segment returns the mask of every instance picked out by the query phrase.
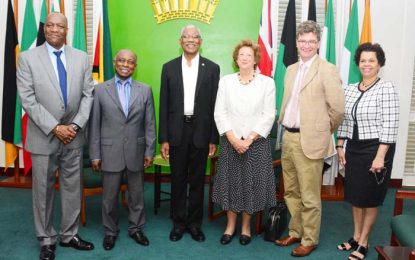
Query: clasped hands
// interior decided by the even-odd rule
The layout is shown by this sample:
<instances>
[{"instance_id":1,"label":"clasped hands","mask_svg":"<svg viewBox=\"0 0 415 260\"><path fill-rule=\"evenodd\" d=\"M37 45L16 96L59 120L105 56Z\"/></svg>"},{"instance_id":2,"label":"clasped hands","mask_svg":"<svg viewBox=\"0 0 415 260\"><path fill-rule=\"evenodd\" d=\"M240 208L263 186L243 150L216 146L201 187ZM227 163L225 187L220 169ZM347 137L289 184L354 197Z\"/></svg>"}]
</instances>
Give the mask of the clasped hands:
<instances>
[{"instance_id":1,"label":"clasped hands","mask_svg":"<svg viewBox=\"0 0 415 260\"><path fill-rule=\"evenodd\" d=\"M76 136L77 132L73 129L72 125L57 125L52 131L55 136L64 144L66 145L72 142Z\"/></svg>"},{"instance_id":2,"label":"clasped hands","mask_svg":"<svg viewBox=\"0 0 415 260\"><path fill-rule=\"evenodd\" d=\"M243 140L235 138L232 140L230 140L230 142L232 146L239 154L243 154L248 151L248 150L250 146L253 142L251 139L245 139Z\"/></svg>"}]
</instances>

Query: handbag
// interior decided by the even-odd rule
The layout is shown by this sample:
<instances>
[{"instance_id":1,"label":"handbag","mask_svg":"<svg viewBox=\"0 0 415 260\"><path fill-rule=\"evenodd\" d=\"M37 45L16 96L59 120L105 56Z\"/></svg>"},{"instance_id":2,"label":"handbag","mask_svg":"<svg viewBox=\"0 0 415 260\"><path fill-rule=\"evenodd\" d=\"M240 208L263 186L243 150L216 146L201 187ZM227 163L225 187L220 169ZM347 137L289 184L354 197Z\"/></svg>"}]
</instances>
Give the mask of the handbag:
<instances>
[{"instance_id":1,"label":"handbag","mask_svg":"<svg viewBox=\"0 0 415 260\"><path fill-rule=\"evenodd\" d=\"M283 202L277 202L277 203L276 207L271 208L270 207L268 216L267 221L264 228L264 240L267 241L275 242L275 240L279 239L287 227L288 210L286 204Z\"/></svg>"}]
</instances>

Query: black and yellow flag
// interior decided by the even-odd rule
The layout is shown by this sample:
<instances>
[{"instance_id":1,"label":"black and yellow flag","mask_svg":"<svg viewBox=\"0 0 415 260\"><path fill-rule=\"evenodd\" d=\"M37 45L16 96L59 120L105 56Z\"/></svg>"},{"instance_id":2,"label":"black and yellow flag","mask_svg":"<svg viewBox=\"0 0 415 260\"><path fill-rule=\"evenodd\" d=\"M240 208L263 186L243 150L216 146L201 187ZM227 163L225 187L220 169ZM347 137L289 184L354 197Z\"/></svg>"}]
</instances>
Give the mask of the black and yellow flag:
<instances>
[{"instance_id":1,"label":"black and yellow flag","mask_svg":"<svg viewBox=\"0 0 415 260\"><path fill-rule=\"evenodd\" d=\"M18 51L18 40L16 26L13 9L11 2L11 0L8 0L7 22L6 29L4 60L4 72L3 91L2 124L2 139L6 142L5 151L5 169L11 165L12 165L18 154L18 147L13 144L14 136L15 112L17 92L16 75L16 66Z\"/></svg>"}]
</instances>

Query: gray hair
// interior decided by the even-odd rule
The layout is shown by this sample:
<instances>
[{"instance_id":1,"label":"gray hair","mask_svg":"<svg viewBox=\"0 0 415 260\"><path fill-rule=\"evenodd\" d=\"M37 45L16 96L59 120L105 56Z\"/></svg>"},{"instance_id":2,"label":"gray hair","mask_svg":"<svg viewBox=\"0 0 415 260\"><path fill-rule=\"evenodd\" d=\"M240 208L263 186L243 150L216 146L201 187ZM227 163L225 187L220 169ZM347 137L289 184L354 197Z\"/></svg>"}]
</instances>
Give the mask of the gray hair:
<instances>
[{"instance_id":1,"label":"gray hair","mask_svg":"<svg viewBox=\"0 0 415 260\"><path fill-rule=\"evenodd\" d=\"M299 36L306 33L312 33L316 35L318 40L319 41L320 41L321 35L321 31L320 27L315 21L311 21L309 20L310 21L305 21L299 24L297 31L296 38L298 39Z\"/></svg>"},{"instance_id":2,"label":"gray hair","mask_svg":"<svg viewBox=\"0 0 415 260\"><path fill-rule=\"evenodd\" d=\"M184 31L187 29L196 29L196 30L198 33L201 39L202 37L201 32L199 28L196 26L192 24L191 24L184 26L181 30L181 32L180 37L184 35Z\"/></svg>"},{"instance_id":3,"label":"gray hair","mask_svg":"<svg viewBox=\"0 0 415 260\"><path fill-rule=\"evenodd\" d=\"M137 63L137 56L134 51L133 51L130 49L119 49L121 50L117 51L116 56L115 54L114 61L115 61L120 53L123 52L131 52L129 53L133 54L135 60Z\"/></svg>"}]
</instances>

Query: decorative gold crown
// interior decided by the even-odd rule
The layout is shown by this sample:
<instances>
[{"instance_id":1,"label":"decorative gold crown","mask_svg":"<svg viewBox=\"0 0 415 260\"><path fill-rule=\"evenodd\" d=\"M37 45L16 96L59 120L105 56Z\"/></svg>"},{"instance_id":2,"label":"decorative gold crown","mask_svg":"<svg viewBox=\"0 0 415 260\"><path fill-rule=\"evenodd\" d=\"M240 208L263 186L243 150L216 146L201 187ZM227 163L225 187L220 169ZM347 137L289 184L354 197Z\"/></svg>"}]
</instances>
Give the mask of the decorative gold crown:
<instances>
[{"instance_id":1,"label":"decorative gold crown","mask_svg":"<svg viewBox=\"0 0 415 260\"><path fill-rule=\"evenodd\" d=\"M157 23L161 23L170 20L184 18L198 20L210 24L210 21L213 17L213 15L220 0L151 0L151 2Z\"/></svg>"}]
</instances>

